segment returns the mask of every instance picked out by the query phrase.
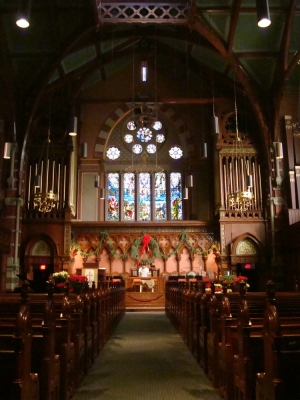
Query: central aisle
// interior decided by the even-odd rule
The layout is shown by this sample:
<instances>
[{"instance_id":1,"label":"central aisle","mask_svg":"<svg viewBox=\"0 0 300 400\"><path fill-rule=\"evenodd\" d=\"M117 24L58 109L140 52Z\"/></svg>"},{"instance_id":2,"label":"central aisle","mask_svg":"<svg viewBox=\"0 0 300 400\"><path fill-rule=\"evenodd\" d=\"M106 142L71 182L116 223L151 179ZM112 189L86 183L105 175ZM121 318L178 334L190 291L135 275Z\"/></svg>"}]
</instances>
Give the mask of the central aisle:
<instances>
[{"instance_id":1,"label":"central aisle","mask_svg":"<svg viewBox=\"0 0 300 400\"><path fill-rule=\"evenodd\" d=\"M205 375L173 326L163 312L153 312L149 313L142 312L138 313L127 313L103 348L93 366L77 391L72 400L180 400L217 400L221 399Z\"/></svg>"}]
</instances>

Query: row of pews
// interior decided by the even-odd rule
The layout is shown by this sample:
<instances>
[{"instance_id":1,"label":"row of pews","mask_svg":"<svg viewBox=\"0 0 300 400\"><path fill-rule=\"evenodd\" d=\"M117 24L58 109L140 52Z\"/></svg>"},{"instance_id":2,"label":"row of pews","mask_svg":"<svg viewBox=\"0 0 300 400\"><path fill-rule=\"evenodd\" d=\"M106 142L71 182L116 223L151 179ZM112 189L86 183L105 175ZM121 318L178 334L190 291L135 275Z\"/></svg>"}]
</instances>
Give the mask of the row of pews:
<instances>
[{"instance_id":1,"label":"row of pews","mask_svg":"<svg viewBox=\"0 0 300 400\"><path fill-rule=\"evenodd\" d=\"M102 285L98 290L94 287L79 294L69 293L68 288L61 294L54 293L54 285L49 282L47 294L29 293L27 283L23 285L21 293L0 294L0 396L2 400L67 400L71 398L107 340L125 313L125 287L122 281L113 281Z\"/></svg>"},{"instance_id":2,"label":"row of pews","mask_svg":"<svg viewBox=\"0 0 300 400\"><path fill-rule=\"evenodd\" d=\"M300 365L300 292L281 292L275 293L273 281L267 282L267 292L246 293L246 283L241 282L237 293L227 293L227 287L223 285L223 293L215 293L214 284L211 285L211 294L206 293L204 283L198 282L185 282L167 281L166 286L166 314L180 334L216 389L224 399L233 400L291 400L300 399L300 381L299 377Z\"/></svg>"}]
</instances>

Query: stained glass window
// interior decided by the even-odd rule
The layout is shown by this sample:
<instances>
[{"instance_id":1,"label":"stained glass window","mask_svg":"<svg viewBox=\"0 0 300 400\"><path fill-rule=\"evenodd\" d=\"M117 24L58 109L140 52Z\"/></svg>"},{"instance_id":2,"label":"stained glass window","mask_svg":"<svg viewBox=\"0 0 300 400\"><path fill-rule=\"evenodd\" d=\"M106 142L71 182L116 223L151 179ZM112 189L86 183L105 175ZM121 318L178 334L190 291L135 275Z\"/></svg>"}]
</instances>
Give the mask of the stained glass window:
<instances>
[{"instance_id":1,"label":"stained glass window","mask_svg":"<svg viewBox=\"0 0 300 400\"><path fill-rule=\"evenodd\" d=\"M151 177L150 173L141 173L137 176L139 176L139 200L138 204L139 216L139 220L146 221L151 220Z\"/></svg>"},{"instance_id":2,"label":"stained glass window","mask_svg":"<svg viewBox=\"0 0 300 400\"><path fill-rule=\"evenodd\" d=\"M178 146L176 146L172 147L169 151L169 154L171 158L176 159L178 159L182 157L183 153L182 149Z\"/></svg>"},{"instance_id":3,"label":"stained glass window","mask_svg":"<svg viewBox=\"0 0 300 400\"><path fill-rule=\"evenodd\" d=\"M166 174L164 173L155 173L154 180L155 178L155 219L158 220L166 220L167 218L167 208L166 187Z\"/></svg>"},{"instance_id":4,"label":"stained glass window","mask_svg":"<svg viewBox=\"0 0 300 400\"><path fill-rule=\"evenodd\" d=\"M152 136L152 132L149 128L143 127L144 128L140 128L137 133L137 138L142 142L147 142L151 140Z\"/></svg>"},{"instance_id":5,"label":"stained glass window","mask_svg":"<svg viewBox=\"0 0 300 400\"><path fill-rule=\"evenodd\" d=\"M124 141L127 143L132 143L133 141L133 135L129 134L126 134L124 137Z\"/></svg>"},{"instance_id":6,"label":"stained glass window","mask_svg":"<svg viewBox=\"0 0 300 400\"><path fill-rule=\"evenodd\" d=\"M149 221L153 220L158 221L166 221L167 219L176 220L183 220L183 215L182 206L183 202L182 189L182 174L178 172L172 172L169 176L164 172L150 173L146 172L137 174L127 172L122 175L118 173L108 173L107 178L107 215L106 220L109 221ZM122 185L120 183L122 176Z\"/></svg>"},{"instance_id":7,"label":"stained glass window","mask_svg":"<svg viewBox=\"0 0 300 400\"><path fill-rule=\"evenodd\" d=\"M136 125L134 121L129 121L127 124L127 128L130 130L135 130L136 129Z\"/></svg>"},{"instance_id":8,"label":"stained glass window","mask_svg":"<svg viewBox=\"0 0 300 400\"><path fill-rule=\"evenodd\" d=\"M112 160L113 160L117 159L120 155L120 150L117 148L113 146L113 147L108 148L107 152L106 153L107 157Z\"/></svg>"},{"instance_id":9,"label":"stained glass window","mask_svg":"<svg viewBox=\"0 0 300 400\"><path fill-rule=\"evenodd\" d=\"M135 192L136 194L135 185L135 174L133 173L125 173L123 179L123 184L124 188L123 193L123 206L124 220L135 220Z\"/></svg>"},{"instance_id":10,"label":"stained glass window","mask_svg":"<svg viewBox=\"0 0 300 400\"><path fill-rule=\"evenodd\" d=\"M156 146L154 144L150 144L146 146L148 147L146 148L148 153L151 154L155 154L156 150Z\"/></svg>"},{"instance_id":11,"label":"stained glass window","mask_svg":"<svg viewBox=\"0 0 300 400\"><path fill-rule=\"evenodd\" d=\"M181 173L174 173L174 172L170 174L170 197L171 215L171 219L174 220L182 220L182 184Z\"/></svg>"},{"instance_id":12,"label":"stained glass window","mask_svg":"<svg viewBox=\"0 0 300 400\"><path fill-rule=\"evenodd\" d=\"M159 143L163 143L165 140L165 136L162 134L157 134L156 138L156 142Z\"/></svg>"},{"instance_id":13,"label":"stained glass window","mask_svg":"<svg viewBox=\"0 0 300 400\"><path fill-rule=\"evenodd\" d=\"M159 121L155 121L152 125L153 129L157 130L161 130L162 128L162 123Z\"/></svg>"},{"instance_id":14,"label":"stained glass window","mask_svg":"<svg viewBox=\"0 0 300 400\"><path fill-rule=\"evenodd\" d=\"M140 144L136 144L132 146L132 149L133 153L138 154L140 154L141 153L143 149L141 145Z\"/></svg>"},{"instance_id":15,"label":"stained glass window","mask_svg":"<svg viewBox=\"0 0 300 400\"><path fill-rule=\"evenodd\" d=\"M118 220L119 220L119 199L120 195L119 190L119 174L117 173L109 173L108 176L108 190L107 205L108 203L107 212L107 220L111 221Z\"/></svg>"}]
</instances>

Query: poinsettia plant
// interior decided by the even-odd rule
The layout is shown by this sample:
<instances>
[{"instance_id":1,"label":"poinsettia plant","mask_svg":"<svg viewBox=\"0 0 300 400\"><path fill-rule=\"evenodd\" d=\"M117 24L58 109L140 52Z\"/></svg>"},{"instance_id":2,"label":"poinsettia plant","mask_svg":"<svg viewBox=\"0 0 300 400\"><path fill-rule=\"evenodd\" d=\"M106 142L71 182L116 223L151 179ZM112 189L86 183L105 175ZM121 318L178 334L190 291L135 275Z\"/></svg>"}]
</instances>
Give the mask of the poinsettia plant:
<instances>
[{"instance_id":1,"label":"poinsettia plant","mask_svg":"<svg viewBox=\"0 0 300 400\"><path fill-rule=\"evenodd\" d=\"M71 276L70 274L68 279L69 285L69 291L72 292L79 292L87 288L88 288L88 278L85 276L84 275L72 274Z\"/></svg>"},{"instance_id":2,"label":"poinsettia plant","mask_svg":"<svg viewBox=\"0 0 300 400\"><path fill-rule=\"evenodd\" d=\"M247 282L248 278L249 277L243 276L237 276L234 280L234 282L238 283L241 282Z\"/></svg>"}]
</instances>

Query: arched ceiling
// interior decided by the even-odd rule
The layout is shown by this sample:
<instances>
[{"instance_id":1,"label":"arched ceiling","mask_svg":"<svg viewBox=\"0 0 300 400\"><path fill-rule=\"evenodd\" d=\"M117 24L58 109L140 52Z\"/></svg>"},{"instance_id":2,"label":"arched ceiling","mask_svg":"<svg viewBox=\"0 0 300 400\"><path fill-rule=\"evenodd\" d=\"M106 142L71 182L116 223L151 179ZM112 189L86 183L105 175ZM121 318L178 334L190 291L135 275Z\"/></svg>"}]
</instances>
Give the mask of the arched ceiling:
<instances>
[{"instance_id":1,"label":"arched ceiling","mask_svg":"<svg viewBox=\"0 0 300 400\"><path fill-rule=\"evenodd\" d=\"M0 70L2 93L14 93L17 102L32 108L39 96L55 91L68 99L69 103L85 99L92 87L103 84L103 88L121 71L132 67L132 63L147 56L155 70L173 74L174 84L181 85L181 93L172 99L162 92L160 101L164 102L200 104L211 102L213 81L216 101L233 98L233 81L236 81L239 96L244 95L259 124L262 137L267 144L267 128L272 129L271 120L275 120L282 93L298 90L298 75L296 66L300 58L300 3L296 0L269 0L271 23L270 27L261 30L257 25L255 0L199 0L189 3L169 1L171 8L175 3L187 8L184 19L165 20L157 24L154 17L145 23L129 13L118 17L119 3L114 1L110 19L103 16L104 6L109 3L93 0L32 0L31 25L27 30L22 30L14 24L18 8L18 1L0 0L0 42L2 58ZM120 92L109 96L105 90L98 92L93 101L131 101L133 94L132 85L128 85L127 92ZM193 90L184 91L184 84L187 80L192 82ZM139 1L141 8L149 11L149 3ZM124 7L130 3L123 1ZM138 96L137 86L134 94Z\"/></svg>"}]
</instances>

